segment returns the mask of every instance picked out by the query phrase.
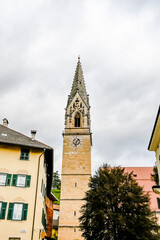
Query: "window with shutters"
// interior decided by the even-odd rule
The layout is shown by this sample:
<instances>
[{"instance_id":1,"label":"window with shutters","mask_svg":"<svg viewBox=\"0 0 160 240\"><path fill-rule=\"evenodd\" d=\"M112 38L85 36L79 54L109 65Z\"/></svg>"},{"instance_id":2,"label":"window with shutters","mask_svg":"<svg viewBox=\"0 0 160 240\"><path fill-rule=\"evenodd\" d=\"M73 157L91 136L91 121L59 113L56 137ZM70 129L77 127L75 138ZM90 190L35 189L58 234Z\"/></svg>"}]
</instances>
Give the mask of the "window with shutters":
<instances>
[{"instance_id":1,"label":"window with shutters","mask_svg":"<svg viewBox=\"0 0 160 240\"><path fill-rule=\"evenodd\" d=\"M20 203L9 203L8 215L7 219L10 220L20 221L23 220L27 220L27 216L28 204Z\"/></svg>"},{"instance_id":2,"label":"window with shutters","mask_svg":"<svg viewBox=\"0 0 160 240\"><path fill-rule=\"evenodd\" d=\"M29 160L29 150L27 149L21 149L20 161L21 160Z\"/></svg>"},{"instance_id":3,"label":"window with shutters","mask_svg":"<svg viewBox=\"0 0 160 240\"><path fill-rule=\"evenodd\" d=\"M5 202L0 202L0 219L5 219L6 211L7 203Z\"/></svg>"},{"instance_id":4,"label":"window with shutters","mask_svg":"<svg viewBox=\"0 0 160 240\"><path fill-rule=\"evenodd\" d=\"M30 187L31 177L30 175L24 175L20 174L16 175L18 174L13 174L12 182L12 186L23 187Z\"/></svg>"},{"instance_id":5,"label":"window with shutters","mask_svg":"<svg viewBox=\"0 0 160 240\"><path fill-rule=\"evenodd\" d=\"M0 186L9 186L10 184L11 178L11 174L4 173L0 173Z\"/></svg>"}]
</instances>

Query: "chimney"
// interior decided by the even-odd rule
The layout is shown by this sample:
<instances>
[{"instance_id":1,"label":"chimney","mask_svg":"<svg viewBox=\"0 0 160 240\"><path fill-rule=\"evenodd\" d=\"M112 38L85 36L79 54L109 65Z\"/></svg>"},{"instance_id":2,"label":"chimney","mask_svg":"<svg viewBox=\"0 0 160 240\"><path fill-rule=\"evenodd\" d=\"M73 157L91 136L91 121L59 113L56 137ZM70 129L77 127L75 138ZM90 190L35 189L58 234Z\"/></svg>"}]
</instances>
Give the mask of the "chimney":
<instances>
[{"instance_id":1,"label":"chimney","mask_svg":"<svg viewBox=\"0 0 160 240\"><path fill-rule=\"evenodd\" d=\"M8 127L9 122L8 121L5 117L3 120L3 126Z\"/></svg>"},{"instance_id":2,"label":"chimney","mask_svg":"<svg viewBox=\"0 0 160 240\"><path fill-rule=\"evenodd\" d=\"M35 130L31 130L31 139L34 140L35 140L35 136L37 131Z\"/></svg>"}]
</instances>

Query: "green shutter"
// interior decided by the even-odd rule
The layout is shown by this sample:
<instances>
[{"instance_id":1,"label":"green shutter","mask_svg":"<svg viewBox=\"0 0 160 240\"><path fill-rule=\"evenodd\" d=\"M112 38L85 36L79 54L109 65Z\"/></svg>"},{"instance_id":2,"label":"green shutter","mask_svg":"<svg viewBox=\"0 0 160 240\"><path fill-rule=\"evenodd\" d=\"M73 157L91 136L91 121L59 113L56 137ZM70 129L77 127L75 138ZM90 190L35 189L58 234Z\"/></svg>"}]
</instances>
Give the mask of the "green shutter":
<instances>
[{"instance_id":1,"label":"green shutter","mask_svg":"<svg viewBox=\"0 0 160 240\"><path fill-rule=\"evenodd\" d=\"M28 187L30 187L30 183L31 177L30 175L26 175L26 182L25 186Z\"/></svg>"},{"instance_id":2,"label":"green shutter","mask_svg":"<svg viewBox=\"0 0 160 240\"><path fill-rule=\"evenodd\" d=\"M12 220L13 212L14 207L14 203L9 203L8 215L7 219L10 220Z\"/></svg>"},{"instance_id":3,"label":"green shutter","mask_svg":"<svg viewBox=\"0 0 160 240\"><path fill-rule=\"evenodd\" d=\"M13 177L12 182L12 186L16 186L17 184L17 175L14 174Z\"/></svg>"},{"instance_id":4,"label":"green shutter","mask_svg":"<svg viewBox=\"0 0 160 240\"><path fill-rule=\"evenodd\" d=\"M44 188L45 192L45 195L44 196L46 201L47 192L47 188Z\"/></svg>"},{"instance_id":5,"label":"green shutter","mask_svg":"<svg viewBox=\"0 0 160 240\"><path fill-rule=\"evenodd\" d=\"M27 220L27 214L28 208L28 204L23 204L22 216L22 220Z\"/></svg>"},{"instance_id":6,"label":"green shutter","mask_svg":"<svg viewBox=\"0 0 160 240\"><path fill-rule=\"evenodd\" d=\"M5 219L6 209L7 203L6 202L2 202L2 204L0 214L0 219Z\"/></svg>"},{"instance_id":7,"label":"green shutter","mask_svg":"<svg viewBox=\"0 0 160 240\"><path fill-rule=\"evenodd\" d=\"M44 228L45 231L46 229L46 217L44 211L44 209L42 209L42 224Z\"/></svg>"},{"instance_id":8,"label":"green shutter","mask_svg":"<svg viewBox=\"0 0 160 240\"><path fill-rule=\"evenodd\" d=\"M6 184L4 185L9 186L10 186L11 180L11 174L7 174L6 180Z\"/></svg>"}]
</instances>

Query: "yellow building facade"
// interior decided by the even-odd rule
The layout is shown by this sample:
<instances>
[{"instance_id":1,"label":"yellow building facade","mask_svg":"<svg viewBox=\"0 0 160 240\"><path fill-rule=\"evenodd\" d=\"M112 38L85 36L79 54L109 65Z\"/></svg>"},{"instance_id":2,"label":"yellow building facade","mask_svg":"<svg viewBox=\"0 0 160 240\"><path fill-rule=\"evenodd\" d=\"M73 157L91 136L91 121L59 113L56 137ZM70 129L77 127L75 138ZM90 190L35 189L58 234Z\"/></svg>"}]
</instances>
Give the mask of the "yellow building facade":
<instances>
[{"instance_id":1,"label":"yellow building facade","mask_svg":"<svg viewBox=\"0 0 160 240\"><path fill-rule=\"evenodd\" d=\"M46 212L45 201L46 195L50 193L52 179L53 159L53 149L46 145L35 140L35 131L32 132L32 137L30 138L9 128L7 119L4 118L3 125L0 125L0 240L37 240L41 239L41 232L46 230Z\"/></svg>"},{"instance_id":2,"label":"yellow building facade","mask_svg":"<svg viewBox=\"0 0 160 240\"><path fill-rule=\"evenodd\" d=\"M159 182L159 186L160 184L160 107L159 107L155 122L151 136L148 148L149 151L153 151L155 152L156 162L158 172Z\"/></svg>"},{"instance_id":3,"label":"yellow building facade","mask_svg":"<svg viewBox=\"0 0 160 240\"><path fill-rule=\"evenodd\" d=\"M70 95L69 94L68 99L65 116L65 129L63 135L63 156L62 165L61 188L60 213L58 235L58 240L83 240L82 234L79 227L79 223L80 211L81 207L84 202L83 200L85 193L88 189L88 185L91 174L91 143L92 143L90 127L90 112L89 97L86 91L81 64L79 58L77 65L73 83Z\"/></svg>"}]
</instances>

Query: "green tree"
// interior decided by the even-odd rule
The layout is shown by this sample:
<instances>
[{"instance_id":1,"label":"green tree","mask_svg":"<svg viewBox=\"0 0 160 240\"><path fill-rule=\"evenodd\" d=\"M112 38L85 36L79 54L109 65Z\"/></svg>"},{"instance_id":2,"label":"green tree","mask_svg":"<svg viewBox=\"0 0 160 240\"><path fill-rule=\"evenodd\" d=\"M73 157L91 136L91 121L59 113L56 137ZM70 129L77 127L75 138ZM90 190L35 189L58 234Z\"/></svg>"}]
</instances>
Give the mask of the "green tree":
<instances>
[{"instance_id":1,"label":"green tree","mask_svg":"<svg viewBox=\"0 0 160 240\"><path fill-rule=\"evenodd\" d=\"M53 173L52 187L54 189L59 189L60 191L61 186L61 182L58 171L54 172Z\"/></svg>"},{"instance_id":2,"label":"green tree","mask_svg":"<svg viewBox=\"0 0 160 240\"><path fill-rule=\"evenodd\" d=\"M91 179L89 185L89 189L86 193L84 198L85 202L81 209L80 226L83 233L83 237L87 240L94 240L92 239L101 240L154 240L159 239L157 222L154 213L152 213L149 206L150 204L150 200L148 194L144 194L141 188L133 177L133 173L124 173L124 168L117 167L111 168L106 165L97 171L95 175Z\"/></svg>"},{"instance_id":3,"label":"green tree","mask_svg":"<svg viewBox=\"0 0 160 240\"><path fill-rule=\"evenodd\" d=\"M158 185L159 185L158 172L157 166L156 165L153 167L153 171L154 173L152 177L153 181Z\"/></svg>"}]
</instances>

